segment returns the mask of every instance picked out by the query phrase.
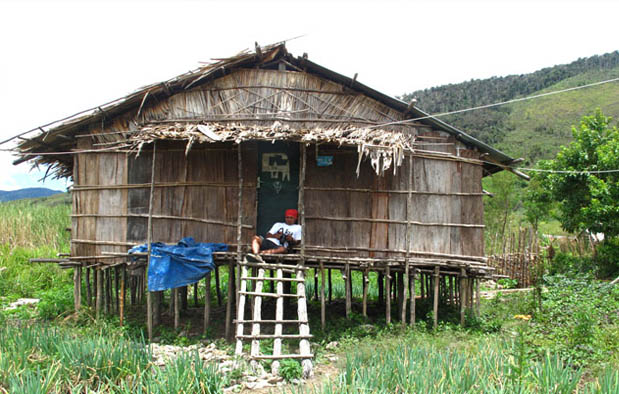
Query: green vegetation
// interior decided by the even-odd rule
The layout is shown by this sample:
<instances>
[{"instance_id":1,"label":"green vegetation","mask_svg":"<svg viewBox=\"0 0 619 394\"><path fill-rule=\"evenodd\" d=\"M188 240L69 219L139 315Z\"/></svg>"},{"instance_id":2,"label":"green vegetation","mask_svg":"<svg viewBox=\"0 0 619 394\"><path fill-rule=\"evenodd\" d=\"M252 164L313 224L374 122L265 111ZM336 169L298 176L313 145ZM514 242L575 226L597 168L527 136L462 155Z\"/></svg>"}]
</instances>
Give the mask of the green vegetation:
<instances>
[{"instance_id":1,"label":"green vegetation","mask_svg":"<svg viewBox=\"0 0 619 394\"><path fill-rule=\"evenodd\" d=\"M106 330L86 329L79 330L60 326L49 326L42 324L16 326L9 324L0 327L0 391L4 388L12 393L83 392L105 392L128 393L142 392L155 393L219 393L227 383L225 376L217 372L216 366L202 363L197 354L185 354L161 369L150 362L150 354L148 346L141 341L130 340L107 325Z\"/></svg>"},{"instance_id":2,"label":"green vegetation","mask_svg":"<svg viewBox=\"0 0 619 394\"><path fill-rule=\"evenodd\" d=\"M568 143L571 137L569 131L575 120L599 108L608 115L619 118L619 93L617 82L487 109L446 116L443 120L492 145L515 157L523 157L527 166L541 159L548 159L555 155L559 146ZM619 77L619 50L611 53L577 60L569 64L546 68L529 74L505 76L446 85L404 94L401 99L407 101L416 96L420 108L430 113L440 113L510 100L583 85Z\"/></svg>"},{"instance_id":3,"label":"green vegetation","mask_svg":"<svg viewBox=\"0 0 619 394\"><path fill-rule=\"evenodd\" d=\"M56 258L58 253L68 253L70 236L66 229L70 224L69 214L71 209L65 193L48 198L16 201L0 203L0 274L0 307L19 298L41 298L43 307L50 317L65 310L65 306L72 305L72 291L67 294L68 286L72 286L71 272L61 270L54 264L29 263L29 258ZM58 302L64 305L54 309ZM28 311L14 311L22 314Z\"/></svg>"}]
</instances>

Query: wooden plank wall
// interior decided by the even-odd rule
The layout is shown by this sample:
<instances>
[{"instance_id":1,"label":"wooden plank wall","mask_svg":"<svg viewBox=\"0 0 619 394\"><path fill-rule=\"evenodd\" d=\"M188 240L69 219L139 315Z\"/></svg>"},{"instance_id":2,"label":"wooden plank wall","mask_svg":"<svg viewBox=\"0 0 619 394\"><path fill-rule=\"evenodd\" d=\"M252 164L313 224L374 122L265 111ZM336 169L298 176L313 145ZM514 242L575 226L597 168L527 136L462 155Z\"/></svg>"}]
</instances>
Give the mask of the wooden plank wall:
<instances>
[{"instance_id":1,"label":"wooden plank wall","mask_svg":"<svg viewBox=\"0 0 619 394\"><path fill-rule=\"evenodd\" d=\"M308 245L332 248L406 250L406 224L397 223L330 221L321 217L385 219L407 221L407 193L376 193L330 190L307 190L306 195L306 216L319 218L306 221L306 237ZM405 160L395 175L390 169L383 177L377 177L367 161L362 162L360 178L356 178L357 152L345 149L325 148L320 146L321 154L334 154L333 166L317 168L314 148L308 150L307 187L338 188L408 191L408 160ZM412 190L433 193L481 193L481 183L482 169L479 165L450 160L415 157L413 161L413 175ZM481 196L442 195L438 194L412 194L411 221L429 223L483 224L483 205ZM414 225L410 247L411 251L483 256L483 229L445 226ZM479 153L460 148L458 154L456 141L450 138L451 145L437 145L431 150L449 153L467 158L479 158ZM402 256L402 254L375 251L359 250L353 255L375 257Z\"/></svg>"}]
</instances>

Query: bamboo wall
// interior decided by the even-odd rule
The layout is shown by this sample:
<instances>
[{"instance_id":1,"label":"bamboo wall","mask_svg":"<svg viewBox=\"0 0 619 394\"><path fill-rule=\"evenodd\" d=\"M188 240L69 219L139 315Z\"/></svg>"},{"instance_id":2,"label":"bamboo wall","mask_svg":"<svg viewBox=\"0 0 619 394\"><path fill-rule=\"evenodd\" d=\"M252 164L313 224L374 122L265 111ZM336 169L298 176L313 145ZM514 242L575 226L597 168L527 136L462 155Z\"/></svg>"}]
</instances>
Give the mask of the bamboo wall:
<instances>
[{"instance_id":1,"label":"bamboo wall","mask_svg":"<svg viewBox=\"0 0 619 394\"><path fill-rule=\"evenodd\" d=\"M125 252L129 246L146 242L153 144L146 144L137 157L117 145L117 152L101 153L111 145L124 143L130 132L136 132L139 122L213 121L226 123L230 130L252 130L252 125L277 127L273 120L289 123L290 133L299 130L307 141L333 132L343 139L342 129L364 134L362 127L408 118L405 114L336 83L303 72L249 69L241 69L161 101L149 101L146 96L139 110L102 120L101 125L92 125L77 142L77 148L86 152L75 154L74 165L72 256L98 256L111 252ZM317 153L335 156L331 167L316 166L316 145L309 144L305 185L306 246L308 253L368 257L403 257L406 252L428 252L454 255L483 256L482 166L480 162L465 159L479 159L479 153L469 150L447 133L432 130L426 125L412 123L405 126L389 126L385 128L418 137L409 180L409 163L407 157L394 175L392 169L378 177L367 160L361 162L360 175L356 176L358 158L357 149L321 144ZM235 246L238 211L238 157L236 144L228 143L206 143L187 146L187 141L160 140L166 135L158 135L154 177L153 224L153 241L174 242L188 235L201 242L225 242ZM248 244L256 225L256 206L257 153L255 140L242 142L243 186L243 233L241 243ZM384 135L374 129L367 132L372 135L370 143L387 146L392 142L379 140ZM409 189L412 203L410 213L407 207ZM409 223L412 234L406 236Z\"/></svg>"}]
</instances>

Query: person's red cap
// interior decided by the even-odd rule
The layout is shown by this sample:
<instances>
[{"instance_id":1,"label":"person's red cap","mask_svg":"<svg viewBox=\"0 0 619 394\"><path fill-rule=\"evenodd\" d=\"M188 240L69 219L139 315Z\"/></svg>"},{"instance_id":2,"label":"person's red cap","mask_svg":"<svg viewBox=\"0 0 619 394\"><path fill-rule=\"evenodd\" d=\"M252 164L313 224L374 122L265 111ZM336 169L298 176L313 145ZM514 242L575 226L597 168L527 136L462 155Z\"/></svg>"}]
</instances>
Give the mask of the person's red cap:
<instances>
[{"instance_id":1,"label":"person's red cap","mask_svg":"<svg viewBox=\"0 0 619 394\"><path fill-rule=\"evenodd\" d=\"M291 216L295 218L296 220L298 217L298 211L295 209L287 209L285 212L285 216Z\"/></svg>"}]
</instances>

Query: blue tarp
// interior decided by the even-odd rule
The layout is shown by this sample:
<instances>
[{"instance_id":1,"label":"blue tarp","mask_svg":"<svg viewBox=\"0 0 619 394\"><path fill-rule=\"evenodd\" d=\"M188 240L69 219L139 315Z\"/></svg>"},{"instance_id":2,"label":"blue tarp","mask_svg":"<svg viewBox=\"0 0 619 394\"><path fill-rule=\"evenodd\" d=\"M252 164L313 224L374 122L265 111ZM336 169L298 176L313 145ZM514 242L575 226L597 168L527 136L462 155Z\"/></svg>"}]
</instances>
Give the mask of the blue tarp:
<instances>
[{"instance_id":1,"label":"blue tarp","mask_svg":"<svg viewBox=\"0 0 619 394\"><path fill-rule=\"evenodd\" d=\"M148 291L159 291L188 285L199 281L215 268L212 256L212 252L225 251L229 250L227 244L219 243L197 243L190 236L182 239L175 245L168 245L161 243L152 243L150 264L148 270ZM128 253L148 253L148 244L132 247Z\"/></svg>"}]
</instances>

